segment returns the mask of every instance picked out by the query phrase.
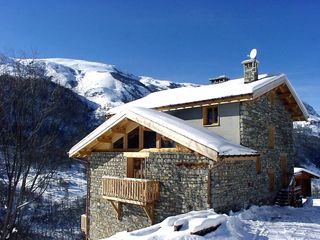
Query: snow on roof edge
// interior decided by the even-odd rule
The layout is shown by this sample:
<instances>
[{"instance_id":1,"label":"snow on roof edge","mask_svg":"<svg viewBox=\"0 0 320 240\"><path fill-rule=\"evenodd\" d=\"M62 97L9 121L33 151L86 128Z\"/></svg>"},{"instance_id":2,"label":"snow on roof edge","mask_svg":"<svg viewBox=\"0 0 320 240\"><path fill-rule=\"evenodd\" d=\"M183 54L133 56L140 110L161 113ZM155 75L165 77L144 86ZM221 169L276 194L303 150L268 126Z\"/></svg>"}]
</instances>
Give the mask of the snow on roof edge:
<instances>
[{"instance_id":1,"label":"snow on roof edge","mask_svg":"<svg viewBox=\"0 0 320 240\"><path fill-rule=\"evenodd\" d=\"M208 96L198 101L208 101L216 99L221 99L227 97L235 97L250 94L255 98L256 98L268 92L284 83L286 84L292 94L302 113L304 118L308 119L309 115L308 112L285 74L281 74L273 75L263 74L259 75L259 79L250 83L244 83L242 78L235 79L228 81L224 83L213 85L212 84L200 86L196 91L200 89L205 91L209 89L214 90L216 87L216 90L220 91L219 87L224 86L223 84L229 84L225 86L228 87L230 86L243 88L244 89L235 92L233 91L228 92L224 95L216 96L212 95L212 98L208 98ZM180 88L164 90L152 93L144 97L120 106L110 109L107 113L112 115L122 111L127 107L135 106L138 107L154 108L176 106L180 104L187 103L196 103L195 99L184 100L186 102L167 102L162 104L150 105L150 101L154 101L155 97L159 98L158 101L161 102L161 97L165 97L170 91L171 95L176 92L179 95L183 89L188 92L189 87L184 87L184 88Z\"/></svg>"},{"instance_id":2,"label":"snow on roof edge","mask_svg":"<svg viewBox=\"0 0 320 240\"><path fill-rule=\"evenodd\" d=\"M296 167L294 169L294 173L295 175L301 172L303 172L303 171L315 176L319 178L320 178L320 175L315 173L315 172L309 170L304 168Z\"/></svg>"},{"instance_id":3,"label":"snow on roof edge","mask_svg":"<svg viewBox=\"0 0 320 240\"><path fill-rule=\"evenodd\" d=\"M70 149L68 153L69 157L74 157L75 154L83 148L94 141L96 138L100 136L104 133L110 128L125 118L125 114L124 111L113 116L107 120L90 133L76 144Z\"/></svg>"},{"instance_id":4,"label":"snow on roof edge","mask_svg":"<svg viewBox=\"0 0 320 240\"><path fill-rule=\"evenodd\" d=\"M246 156L259 155L257 151L241 145L232 143L223 137L215 133L211 132L204 128L197 127L190 124L183 120L168 114L151 109L139 107L132 107L130 113L135 113L133 114L139 115L139 111L142 119L148 118L140 111L153 112L157 114L158 121L155 121L155 119L149 118L149 120L160 125L162 125L158 122L161 122L160 117L162 115L166 117L166 122L161 126L180 135L192 141L196 141L199 144L205 147L208 147L217 152L221 156ZM204 139L211 139L215 138L220 144L219 146L215 146L211 143L203 140ZM225 149L227 145L230 149L235 148L243 150L243 153L232 152L228 149ZM178 129L169 128L169 124L172 120L175 121L175 126L179 126ZM188 129L188 131L181 130L181 126ZM196 138L201 135L205 134L206 136L202 138ZM192 132L196 132L195 136L191 136ZM130 116L127 117L130 119Z\"/></svg>"},{"instance_id":5,"label":"snow on roof edge","mask_svg":"<svg viewBox=\"0 0 320 240\"><path fill-rule=\"evenodd\" d=\"M145 121L147 120L150 122L156 123L157 122L148 115L158 115L155 117L162 117L171 122L171 125L175 125L176 121L178 125L184 125L191 132L195 132L194 136L188 136L192 133L188 134L183 133L182 128L175 129L174 127L170 128L166 127L165 124L159 125L163 128L166 128L180 136L194 142L194 146L192 147L188 146L195 151L196 145L198 144L202 145L206 149L210 149L220 156L254 156L258 155L258 152L252 149L236 144L230 142L219 135L207 132L203 129L197 128L188 124L182 120L164 113L152 109L142 108L136 108L127 109L124 111L113 116L98 127L70 149L68 153L69 157L73 157L82 149L93 142L97 138L103 134L115 125L125 118L130 119L134 121L133 115L137 115ZM212 158L210 154L206 152L198 152L210 158ZM214 139L211 142L207 142L210 138ZM219 146L215 145L218 141ZM201 139L205 137L205 139Z\"/></svg>"}]
</instances>

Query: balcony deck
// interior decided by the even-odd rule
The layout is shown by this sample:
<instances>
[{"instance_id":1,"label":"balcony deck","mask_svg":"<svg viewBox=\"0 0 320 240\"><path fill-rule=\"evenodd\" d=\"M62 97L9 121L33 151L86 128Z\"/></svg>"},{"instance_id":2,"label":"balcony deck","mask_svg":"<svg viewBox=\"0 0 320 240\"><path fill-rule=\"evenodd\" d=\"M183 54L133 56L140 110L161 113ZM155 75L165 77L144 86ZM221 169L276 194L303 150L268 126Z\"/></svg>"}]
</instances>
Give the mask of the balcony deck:
<instances>
[{"instance_id":1,"label":"balcony deck","mask_svg":"<svg viewBox=\"0 0 320 240\"><path fill-rule=\"evenodd\" d=\"M110 201L117 213L118 218L120 220L122 212L122 203L132 204L142 206L151 222L153 223L153 210L155 201L159 200L160 196L160 185L158 181L151 180L145 179L125 178L121 178L108 176L102 176L102 194L103 198Z\"/></svg>"}]
</instances>

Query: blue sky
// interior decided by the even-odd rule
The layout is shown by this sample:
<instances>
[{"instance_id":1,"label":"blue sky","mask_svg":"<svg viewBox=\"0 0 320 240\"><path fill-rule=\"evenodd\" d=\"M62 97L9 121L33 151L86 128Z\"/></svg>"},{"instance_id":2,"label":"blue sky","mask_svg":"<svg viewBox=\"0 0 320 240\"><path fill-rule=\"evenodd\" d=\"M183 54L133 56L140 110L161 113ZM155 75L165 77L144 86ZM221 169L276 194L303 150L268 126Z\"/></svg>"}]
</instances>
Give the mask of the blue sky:
<instances>
[{"instance_id":1,"label":"blue sky","mask_svg":"<svg viewBox=\"0 0 320 240\"><path fill-rule=\"evenodd\" d=\"M46 1L0 0L0 52L10 55L21 50L27 52L36 51L39 57L62 57L98 61L116 65L120 69L139 75L143 75L180 82L208 83L209 77L225 74L233 78L242 75L241 61L245 59L252 48L257 48L260 65L260 73L286 73L303 100L313 105L320 113L320 78L320 1L304 0L256 1L172 0L99 0L66 0Z\"/></svg>"}]
</instances>

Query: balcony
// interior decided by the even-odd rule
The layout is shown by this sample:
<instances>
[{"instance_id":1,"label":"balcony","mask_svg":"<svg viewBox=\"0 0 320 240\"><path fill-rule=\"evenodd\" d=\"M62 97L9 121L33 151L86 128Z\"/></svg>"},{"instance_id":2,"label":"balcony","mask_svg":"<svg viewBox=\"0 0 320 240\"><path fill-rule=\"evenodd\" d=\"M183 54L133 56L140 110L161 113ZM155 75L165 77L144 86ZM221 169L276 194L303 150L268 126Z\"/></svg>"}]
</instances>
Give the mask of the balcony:
<instances>
[{"instance_id":1,"label":"balcony","mask_svg":"<svg viewBox=\"0 0 320 240\"><path fill-rule=\"evenodd\" d=\"M158 181L144 179L126 178L121 178L106 176L102 176L102 194L103 198L107 200L111 203L117 214L118 219L121 220L122 210L122 203L126 203L131 204L138 205L142 207L146 213L151 223L153 223L154 213L154 205L157 200L159 200L160 194Z\"/></svg>"}]
</instances>

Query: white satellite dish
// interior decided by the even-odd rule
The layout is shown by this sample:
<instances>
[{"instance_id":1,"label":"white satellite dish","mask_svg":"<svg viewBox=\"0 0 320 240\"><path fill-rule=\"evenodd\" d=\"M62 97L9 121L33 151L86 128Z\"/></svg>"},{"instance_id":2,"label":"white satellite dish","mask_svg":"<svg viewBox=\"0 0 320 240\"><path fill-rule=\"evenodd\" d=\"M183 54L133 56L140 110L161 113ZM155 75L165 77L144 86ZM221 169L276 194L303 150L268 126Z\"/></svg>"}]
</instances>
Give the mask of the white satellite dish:
<instances>
[{"instance_id":1,"label":"white satellite dish","mask_svg":"<svg viewBox=\"0 0 320 240\"><path fill-rule=\"evenodd\" d=\"M251 59L255 59L257 55L257 49L252 49L249 56L250 56Z\"/></svg>"}]
</instances>

